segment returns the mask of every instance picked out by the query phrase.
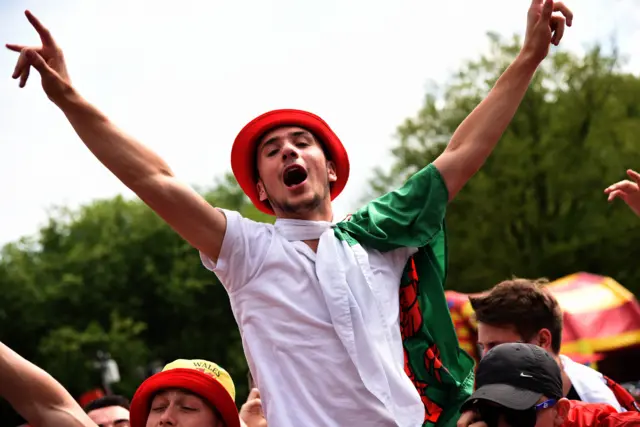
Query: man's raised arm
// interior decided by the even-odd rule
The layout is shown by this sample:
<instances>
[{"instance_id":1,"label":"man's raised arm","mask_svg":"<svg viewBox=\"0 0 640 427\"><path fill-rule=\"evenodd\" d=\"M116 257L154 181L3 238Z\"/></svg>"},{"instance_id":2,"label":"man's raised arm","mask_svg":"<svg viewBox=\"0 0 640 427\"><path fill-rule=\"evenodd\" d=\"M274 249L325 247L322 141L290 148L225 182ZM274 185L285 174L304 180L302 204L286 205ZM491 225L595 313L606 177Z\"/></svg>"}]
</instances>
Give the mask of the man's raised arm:
<instances>
[{"instance_id":1,"label":"man's raised arm","mask_svg":"<svg viewBox=\"0 0 640 427\"><path fill-rule=\"evenodd\" d=\"M0 342L0 397L6 399L19 414L33 427L95 427L95 425L69 393L49 374L23 358L5 345Z\"/></svg>"},{"instance_id":2,"label":"man's raised arm","mask_svg":"<svg viewBox=\"0 0 640 427\"><path fill-rule=\"evenodd\" d=\"M565 24L571 26L573 17L572 13L563 3L550 0L533 0L528 13L525 41L519 55L498 80L488 95L460 125L445 150L433 163L441 174L448 188L450 201L459 192L466 183L482 166L494 148L514 116L528 88L536 69L548 53L550 44L558 45L563 35Z\"/></svg>"},{"instance_id":3,"label":"man's raised arm","mask_svg":"<svg viewBox=\"0 0 640 427\"><path fill-rule=\"evenodd\" d=\"M80 96L73 87L68 75L63 54L48 31L30 12L26 12L27 18L39 34L42 42L42 47L30 47L8 44L7 48L21 53L12 78L19 79L21 88L25 85L32 66L40 73L43 88L50 100L62 110L79 136L92 153L118 178L135 193L189 243L212 259L217 260L226 228L226 218L222 213L210 205L190 187L177 180L168 166L157 154L117 128L107 117Z\"/></svg>"}]
</instances>

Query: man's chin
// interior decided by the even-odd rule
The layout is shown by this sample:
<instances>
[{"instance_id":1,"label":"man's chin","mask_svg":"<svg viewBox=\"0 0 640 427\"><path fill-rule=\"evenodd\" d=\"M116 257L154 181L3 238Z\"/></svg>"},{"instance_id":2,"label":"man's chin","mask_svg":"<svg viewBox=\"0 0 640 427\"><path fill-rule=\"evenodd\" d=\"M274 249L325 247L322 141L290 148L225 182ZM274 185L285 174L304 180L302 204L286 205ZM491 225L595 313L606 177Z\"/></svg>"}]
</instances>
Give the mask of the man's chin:
<instances>
[{"instance_id":1,"label":"man's chin","mask_svg":"<svg viewBox=\"0 0 640 427\"><path fill-rule=\"evenodd\" d=\"M312 193L306 193L298 195L290 195L283 200L270 202L275 211L281 211L285 214L303 214L315 211L321 207L323 203L323 199L320 195Z\"/></svg>"}]
</instances>

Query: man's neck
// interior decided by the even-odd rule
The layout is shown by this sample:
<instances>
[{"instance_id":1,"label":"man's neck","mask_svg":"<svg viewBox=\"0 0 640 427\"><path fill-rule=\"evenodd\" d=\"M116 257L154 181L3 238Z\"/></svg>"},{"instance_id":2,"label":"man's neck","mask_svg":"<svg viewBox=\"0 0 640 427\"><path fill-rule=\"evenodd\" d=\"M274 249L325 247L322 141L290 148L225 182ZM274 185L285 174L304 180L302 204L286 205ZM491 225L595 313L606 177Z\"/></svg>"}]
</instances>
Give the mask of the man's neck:
<instances>
[{"instance_id":1,"label":"man's neck","mask_svg":"<svg viewBox=\"0 0 640 427\"><path fill-rule=\"evenodd\" d=\"M571 380L570 379L566 373L564 367L562 360L559 355L555 354L554 357L560 368L562 377L563 389L563 395L566 397L569 392L572 386Z\"/></svg>"},{"instance_id":2,"label":"man's neck","mask_svg":"<svg viewBox=\"0 0 640 427\"><path fill-rule=\"evenodd\" d=\"M319 239L315 239L313 240L304 240L303 243L305 243L313 252L317 253L318 246L319 242Z\"/></svg>"},{"instance_id":3,"label":"man's neck","mask_svg":"<svg viewBox=\"0 0 640 427\"><path fill-rule=\"evenodd\" d=\"M333 212L330 206L328 209L315 209L310 211L306 211L297 213L288 213L276 212L276 219L291 219L309 221L318 221L333 222Z\"/></svg>"}]
</instances>

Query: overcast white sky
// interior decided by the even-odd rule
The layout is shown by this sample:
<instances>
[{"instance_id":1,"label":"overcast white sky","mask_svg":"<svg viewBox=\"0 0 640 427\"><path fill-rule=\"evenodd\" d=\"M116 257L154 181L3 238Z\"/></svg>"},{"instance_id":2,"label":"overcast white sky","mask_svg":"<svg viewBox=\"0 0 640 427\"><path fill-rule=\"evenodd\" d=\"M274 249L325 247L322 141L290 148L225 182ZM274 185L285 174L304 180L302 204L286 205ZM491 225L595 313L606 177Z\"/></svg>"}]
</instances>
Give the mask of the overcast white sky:
<instances>
[{"instance_id":1,"label":"overcast white sky","mask_svg":"<svg viewBox=\"0 0 640 427\"><path fill-rule=\"evenodd\" d=\"M442 81L465 60L477 56L486 46L485 32L492 30L507 35L523 31L529 0L475 1L383 0L149 0L1 0L0 5L0 41L35 44L38 39L21 12L28 7L51 29L66 53L72 79L80 91L121 126L160 153L183 180L203 187L211 184L214 178L228 171L231 144L238 130L256 115L273 108L303 108L324 117L343 140L350 154L352 169L350 184L336 204L339 215L346 212L360 195L374 165L386 165L396 126L420 108L428 81ZM5 50L0 56L0 244L34 233L45 220L48 207L61 204L74 206L99 198L131 193L90 155L58 110L45 98L37 78L21 91L11 76L16 56ZM577 52L597 40L607 41L615 34L624 53L637 53L627 67L640 72L640 2L636 0L566 0L575 12L574 27L565 34L564 46Z\"/></svg>"}]
</instances>

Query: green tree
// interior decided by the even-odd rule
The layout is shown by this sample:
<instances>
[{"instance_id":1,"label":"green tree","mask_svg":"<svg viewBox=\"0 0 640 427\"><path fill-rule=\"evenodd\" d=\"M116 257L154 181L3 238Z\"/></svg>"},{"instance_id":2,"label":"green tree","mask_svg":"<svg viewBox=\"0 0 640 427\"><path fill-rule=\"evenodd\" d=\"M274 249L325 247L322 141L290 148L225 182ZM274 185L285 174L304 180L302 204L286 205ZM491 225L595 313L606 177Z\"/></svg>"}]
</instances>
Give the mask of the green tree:
<instances>
[{"instance_id":1,"label":"green tree","mask_svg":"<svg viewBox=\"0 0 640 427\"><path fill-rule=\"evenodd\" d=\"M633 246L640 240L640 224L622 203L608 204L602 190L611 183L624 178L626 168L640 167L638 140L640 133L640 78L622 72L618 52L607 53L597 45L582 57L563 51L553 52L537 73L514 119L487 163L450 205L447 218L450 241L450 268L448 283L451 288L467 292L483 290L510 276L556 278L579 271L612 276L639 295L640 291L640 272ZM466 64L443 86L428 93L423 106L415 117L407 119L398 129L399 144L391 151L395 161L389 171L377 170L371 184L371 194L376 195L393 187L430 162L442 151L458 125L484 97L500 75L517 54L521 44L518 39L504 40L495 35L489 35L490 49L488 54Z\"/></svg>"},{"instance_id":2,"label":"green tree","mask_svg":"<svg viewBox=\"0 0 640 427\"><path fill-rule=\"evenodd\" d=\"M35 236L4 247L0 258L0 340L56 377L75 395L100 385L100 377L95 365L98 350L109 352L119 365L122 381L114 386L114 391L131 396L145 376L145 369L153 362L165 363L178 358L202 358L214 361L229 370L236 381L239 404L248 393L247 370L238 330L225 291L214 275L202 266L198 254L147 207L139 201L117 197L110 200L99 200L75 210L59 209L53 211L47 225ZM232 176L227 175L205 196L213 205L239 211L245 216L260 221L272 221L270 217L259 212L246 198Z\"/></svg>"}]
</instances>

